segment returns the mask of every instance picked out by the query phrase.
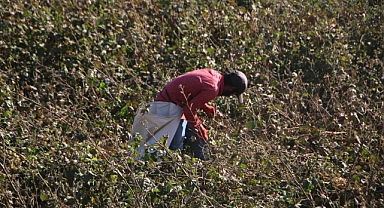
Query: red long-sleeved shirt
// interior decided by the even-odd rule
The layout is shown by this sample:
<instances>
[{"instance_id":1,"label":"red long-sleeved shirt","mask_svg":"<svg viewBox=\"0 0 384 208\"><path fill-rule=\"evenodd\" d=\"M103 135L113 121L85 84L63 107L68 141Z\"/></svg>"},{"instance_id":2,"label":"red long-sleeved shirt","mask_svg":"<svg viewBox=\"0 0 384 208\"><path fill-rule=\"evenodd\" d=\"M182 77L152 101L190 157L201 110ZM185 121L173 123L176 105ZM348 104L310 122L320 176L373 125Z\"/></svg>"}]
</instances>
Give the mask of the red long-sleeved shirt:
<instances>
[{"instance_id":1,"label":"red long-sleeved shirt","mask_svg":"<svg viewBox=\"0 0 384 208\"><path fill-rule=\"evenodd\" d=\"M186 73L173 79L166 85L164 89L157 94L156 101L172 102L182 107L183 109L183 113L189 125L196 128L201 123L196 113L197 110L207 108L207 102L212 100L216 97L222 94L224 86L224 76L218 72L212 69L201 69Z\"/></svg>"}]
</instances>

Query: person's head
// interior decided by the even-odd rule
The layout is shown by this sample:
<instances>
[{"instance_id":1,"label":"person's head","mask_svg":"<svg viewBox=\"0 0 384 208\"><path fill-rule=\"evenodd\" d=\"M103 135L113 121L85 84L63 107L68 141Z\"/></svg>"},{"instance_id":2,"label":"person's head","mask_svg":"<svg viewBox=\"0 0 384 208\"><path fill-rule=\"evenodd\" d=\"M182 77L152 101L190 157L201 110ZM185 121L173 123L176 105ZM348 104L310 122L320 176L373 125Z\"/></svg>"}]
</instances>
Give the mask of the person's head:
<instances>
[{"instance_id":1,"label":"person's head","mask_svg":"<svg viewBox=\"0 0 384 208\"><path fill-rule=\"evenodd\" d=\"M248 82L247 78L244 73L243 73L239 71L235 71L233 72L228 74L224 74L224 87L223 91L221 95L224 96L228 96L235 95L238 97L239 103L243 103L243 98L242 93L246 90L248 86Z\"/></svg>"}]
</instances>

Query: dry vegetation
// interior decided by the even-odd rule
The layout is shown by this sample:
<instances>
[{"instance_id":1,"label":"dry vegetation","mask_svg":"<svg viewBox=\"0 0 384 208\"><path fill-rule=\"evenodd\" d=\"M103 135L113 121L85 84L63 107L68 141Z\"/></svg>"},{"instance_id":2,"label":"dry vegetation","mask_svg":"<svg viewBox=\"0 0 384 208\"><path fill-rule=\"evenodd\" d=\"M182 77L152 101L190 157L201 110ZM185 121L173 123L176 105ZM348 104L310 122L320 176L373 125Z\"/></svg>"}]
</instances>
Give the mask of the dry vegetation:
<instances>
[{"instance_id":1,"label":"dry vegetation","mask_svg":"<svg viewBox=\"0 0 384 208\"><path fill-rule=\"evenodd\" d=\"M264 0L255 2L244 0L213 1L193 0L176 1L162 0L131 0L11 1L3 0L0 9L0 207L296 207L384 207L384 100L383 89L384 5L378 1L336 0ZM152 156L141 162L135 162L129 155L128 137L135 111L140 104L153 100L158 90L173 77L190 70L211 67L223 72L234 70L244 71L249 76L250 88L245 95L246 103L238 108L235 99L217 98L211 103L224 114L223 120L204 120L210 128L210 148L212 160L208 162L197 161L184 154L173 152L164 157L160 164Z\"/></svg>"}]
</instances>

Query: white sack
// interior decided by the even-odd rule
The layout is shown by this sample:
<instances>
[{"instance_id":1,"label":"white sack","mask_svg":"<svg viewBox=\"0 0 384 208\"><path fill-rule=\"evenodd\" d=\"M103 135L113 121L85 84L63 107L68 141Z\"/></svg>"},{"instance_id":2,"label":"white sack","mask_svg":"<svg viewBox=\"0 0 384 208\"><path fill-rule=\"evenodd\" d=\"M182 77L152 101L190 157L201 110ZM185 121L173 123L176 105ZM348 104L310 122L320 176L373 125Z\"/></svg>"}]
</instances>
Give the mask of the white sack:
<instances>
[{"instance_id":1,"label":"white sack","mask_svg":"<svg viewBox=\"0 0 384 208\"><path fill-rule=\"evenodd\" d=\"M163 102L157 101L144 104L137 110L135 118L132 126L131 135L138 133L142 136L143 140L140 144L140 147L136 151L140 154L140 158L145 150L144 144L150 146L154 144L159 141L161 137L166 136L168 137L165 144L168 148L172 141L178 127L181 117L183 109L175 104L170 102Z\"/></svg>"}]
</instances>

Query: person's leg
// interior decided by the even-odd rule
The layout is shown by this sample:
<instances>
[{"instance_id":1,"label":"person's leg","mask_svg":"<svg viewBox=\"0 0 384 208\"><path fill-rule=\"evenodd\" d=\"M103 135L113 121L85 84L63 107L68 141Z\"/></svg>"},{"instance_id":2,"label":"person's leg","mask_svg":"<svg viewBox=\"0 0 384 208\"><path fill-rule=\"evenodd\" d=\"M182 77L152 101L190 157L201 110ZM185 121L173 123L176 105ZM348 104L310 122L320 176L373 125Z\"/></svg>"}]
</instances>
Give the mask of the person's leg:
<instances>
[{"instance_id":1,"label":"person's leg","mask_svg":"<svg viewBox=\"0 0 384 208\"><path fill-rule=\"evenodd\" d=\"M174 150L182 150L183 148L183 146L184 136L182 136L183 126L182 127L183 121L184 120L181 120L175 134L173 139L169 147L169 149Z\"/></svg>"},{"instance_id":2,"label":"person's leg","mask_svg":"<svg viewBox=\"0 0 384 208\"><path fill-rule=\"evenodd\" d=\"M187 126L185 134L186 139L193 153L193 157L198 158L202 160L208 160L209 158L208 154L207 153L207 145L206 141L199 139L194 130L188 126ZM194 136L194 140L193 138Z\"/></svg>"}]
</instances>

